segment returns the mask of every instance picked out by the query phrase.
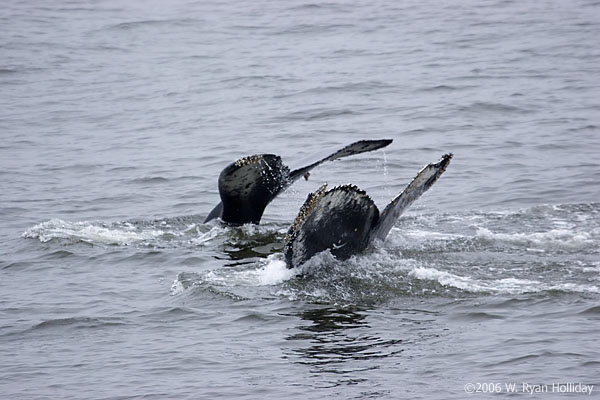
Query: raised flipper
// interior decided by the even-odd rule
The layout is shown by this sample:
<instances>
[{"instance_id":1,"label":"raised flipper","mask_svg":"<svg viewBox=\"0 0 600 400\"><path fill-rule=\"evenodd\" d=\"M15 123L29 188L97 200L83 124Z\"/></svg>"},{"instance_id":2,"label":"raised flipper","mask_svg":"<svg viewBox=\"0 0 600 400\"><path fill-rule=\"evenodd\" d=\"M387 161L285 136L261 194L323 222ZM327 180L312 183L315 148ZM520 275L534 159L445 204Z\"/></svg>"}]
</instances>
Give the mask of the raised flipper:
<instances>
[{"instance_id":1,"label":"raised flipper","mask_svg":"<svg viewBox=\"0 0 600 400\"><path fill-rule=\"evenodd\" d=\"M389 232L396 221L412 203L416 200L432 186L439 178L444 173L454 154L449 153L445 155L436 163L426 165L400 194L389 203L380 215L379 221L372 231L370 241L377 239L381 240L385 240Z\"/></svg>"},{"instance_id":2,"label":"raised flipper","mask_svg":"<svg viewBox=\"0 0 600 400\"><path fill-rule=\"evenodd\" d=\"M284 256L289 269L300 265L319 252L329 249L333 255L343 260L363 251L377 239L384 240L399 216L417 199L436 182L447 167L453 154L446 154L439 162L425 166L404 190L385 209L381 214L375 204L365 192L352 185L339 186L325 192L326 184L316 192L309 195L284 240Z\"/></svg>"},{"instance_id":3,"label":"raised flipper","mask_svg":"<svg viewBox=\"0 0 600 400\"><path fill-rule=\"evenodd\" d=\"M323 151L299 162L298 164L304 166L298 167L293 166L290 175L291 180L294 181L305 175L310 170L324 162L329 161L333 161L345 157L372 151L388 146L394 140L390 139L383 139L379 140L364 140L358 141L346 146L343 148L332 153L331 151Z\"/></svg>"},{"instance_id":4,"label":"raised flipper","mask_svg":"<svg viewBox=\"0 0 600 400\"><path fill-rule=\"evenodd\" d=\"M380 140L361 140L334 152L323 152L307 161L307 165L292 170L284 164L279 156L270 154L256 155L242 158L229 165L221 172L218 183L221 202L209 213L204 222L220 217L224 222L234 224L254 223L258 225L266 207L276 196L287 188L296 180L305 175L312 169L324 162L379 149L388 145L392 142L391 138Z\"/></svg>"},{"instance_id":5,"label":"raised flipper","mask_svg":"<svg viewBox=\"0 0 600 400\"><path fill-rule=\"evenodd\" d=\"M370 233L373 226L378 220L379 212L372 199L363 191L352 185L338 186L326 192L326 183L317 191L309 195L284 240L284 253L287 266L291 268L301 264L319 252L330 249L332 254L341 259L345 259L363 250L368 246Z\"/></svg>"}]
</instances>

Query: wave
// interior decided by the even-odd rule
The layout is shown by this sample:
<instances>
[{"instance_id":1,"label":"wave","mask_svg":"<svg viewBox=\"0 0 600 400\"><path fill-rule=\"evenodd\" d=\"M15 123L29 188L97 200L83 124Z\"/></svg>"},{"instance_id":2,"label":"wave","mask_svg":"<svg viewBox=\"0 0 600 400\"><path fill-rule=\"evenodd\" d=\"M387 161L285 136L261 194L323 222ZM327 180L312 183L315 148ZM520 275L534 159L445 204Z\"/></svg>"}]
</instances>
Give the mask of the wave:
<instances>
[{"instance_id":1,"label":"wave","mask_svg":"<svg viewBox=\"0 0 600 400\"><path fill-rule=\"evenodd\" d=\"M599 231L591 232L579 232L562 229L552 229L546 232L524 233L495 233L485 228L479 228L474 236L478 239L498 243L506 243L521 246L543 248L551 248L555 250L556 248L567 249L580 249L598 243L594 240L594 236L598 236Z\"/></svg>"},{"instance_id":2,"label":"wave","mask_svg":"<svg viewBox=\"0 0 600 400\"><path fill-rule=\"evenodd\" d=\"M284 98L302 96L319 96L344 93L367 93L376 89L379 90L383 90L390 89L390 84L385 82L374 80L366 80L368 81L349 82L336 85L321 85L298 91L276 95L275 98ZM292 119L301 119L303 116L302 111L288 114ZM303 112L308 114L311 110ZM339 115L345 115L342 111ZM314 111L316 115L318 111ZM310 114L306 117L310 118Z\"/></svg>"},{"instance_id":3,"label":"wave","mask_svg":"<svg viewBox=\"0 0 600 400\"><path fill-rule=\"evenodd\" d=\"M25 69L20 67L14 66L8 66L6 67L0 67L0 75L4 75L15 74L25 71Z\"/></svg>"},{"instance_id":4,"label":"wave","mask_svg":"<svg viewBox=\"0 0 600 400\"><path fill-rule=\"evenodd\" d=\"M583 232L561 229L553 229L543 232L524 233L526 232L506 233L494 232L488 228L480 227L472 234L445 233L421 229L404 229L396 227L391 232L389 243L407 250L430 251L447 251L451 250L464 251L489 251L512 252L524 251L528 252L555 253L559 251L568 252L577 252L581 251L594 252L598 248L597 244L600 234L598 230Z\"/></svg>"},{"instance_id":5,"label":"wave","mask_svg":"<svg viewBox=\"0 0 600 400\"><path fill-rule=\"evenodd\" d=\"M463 112L474 113L478 114L484 112L497 113L501 113L505 114L507 113L526 114L534 112L528 109L500 103L480 102L475 102L470 105L459 107L459 111Z\"/></svg>"},{"instance_id":6,"label":"wave","mask_svg":"<svg viewBox=\"0 0 600 400\"><path fill-rule=\"evenodd\" d=\"M65 239L75 242L84 242L94 244L121 245L127 245L141 242L157 238L165 234L165 231L152 228L150 229L141 229L131 224L112 227L101 223L89 222L85 221L81 222L70 222L57 219L52 220L38 224L26 230L22 235L23 238L37 239L41 242L47 242L57 239Z\"/></svg>"},{"instance_id":7,"label":"wave","mask_svg":"<svg viewBox=\"0 0 600 400\"><path fill-rule=\"evenodd\" d=\"M196 26L204 21L192 18L180 18L176 19L163 19L143 20L123 22L106 26L94 32L101 32L105 30L131 30L152 27L166 27L189 26Z\"/></svg>"},{"instance_id":8,"label":"wave","mask_svg":"<svg viewBox=\"0 0 600 400\"><path fill-rule=\"evenodd\" d=\"M78 316L76 317L56 318L44 320L32 326L25 328L14 327L0 334L0 336L5 337L17 336L21 337L24 335L44 331L42 332L55 331L59 334L64 334L64 330L75 329L99 329L129 324L121 318L115 317L94 317Z\"/></svg>"},{"instance_id":9,"label":"wave","mask_svg":"<svg viewBox=\"0 0 600 400\"><path fill-rule=\"evenodd\" d=\"M489 295L513 295L525 293L576 293L594 295L600 293L600 271L597 259L600 230L596 216L600 210L600 203L554 206L540 206L519 210L488 212L463 212L444 214L416 214L403 217L392 230L387 240L366 253L342 261L334 258L329 252L320 253L299 268L287 269L281 253L281 244L288 224L278 223L232 227L216 224L202 224L202 216L186 216L152 220L109 223L102 222L50 220L27 229L21 236L43 242L80 243L178 249L185 249L200 257L184 257L184 265L195 271L178 273L171 287L171 294L192 293L238 300L259 297L282 297L294 300L351 304L380 303L399 296L438 296L453 297ZM72 253L62 247L55 257L68 257Z\"/></svg>"},{"instance_id":10,"label":"wave","mask_svg":"<svg viewBox=\"0 0 600 400\"><path fill-rule=\"evenodd\" d=\"M594 254L599 252L600 228L596 216L600 210L600 203L557 205L542 205L520 210L439 214L408 215L399 220L388 238L388 243L397 248L412 251L461 251L465 252L488 251L519 254L523 252L540 252L550 254L567 253Z\"/></svg>"},{"instance_id":11,"label":"wave","mask_svg":"<svg viewBox=\"0 0 600 400\"><path fill-rule=\"evenodd\" d=\"M281 254L273 254L253 265L249 268L246 266L240 266L236 268L221 268L207 271L200 274L192 274L180 273L174 281L171 287L171 295L177 295L192 287L200 285L210 285L227 288L238 287L272 286L281 284L299 274L300 269L288 269L283 259Z\"/></svg>"},{"instance_id":12,"label":"wave","mask_svg":"<svg viewBox=\"0 0 600 400\"><path fill-rule=\"evenodd\" d=\"M132 185L133 184L160 184L165 183L171 181L169 180L171 179L160 176L150 176L148 177L136 178L131 180Z\"/></svg>"},{"instance_id":13,"label":"wave","mask_svg":"<svg viewBox=\"0 0 600 400\"><path fill-rule=\"evenodd\" d=\"M302 301L348 305L369 305L387 302L398 297L438 297L455 298L479 296L517 295L529 293L552 293L561 294L576 293L590 295L600 294L600 285L591 282L538 280L520 276L520 271L513 271L508 277L497 277L498 271L473 271L470 275L466 269L451 272L436 268L429 263L409 258L399 258L384 249L380 249L372 253L355 257L345 261L336 260L329 252L319 253L299 268L287 269L281 255L276 254L258 263L231 268L221 268L200 273L180 273L171 286L171 295L180 295L185 292L198 290L203 293L210 292L212 296L227 297L237 300L255 298L286 298L291 301Z\"/></svg>"},{"instance_id":14,"label":"wave","mask_svg":"<svg viewBox=\"0 0 600 400\"><path fill-rule=\"evenodd\" d=\"M534 280L522 279L516 278L492 279L488 280L476 279L466 276L461 276L432 268L420 267L410 271L409 276L419 280L436 282L445 287L451 287L463 290L467 292L476 293L518 294L555 291L569 293L573 292L580 293L600 293L600 287L593 285L586 285L574 283L569 283L549 284Z\"/></svg>"},{"instance_id":15,"label":"wave","mask_svg":"<svg viewBox=\"0 0 600 400\"><path fill-rule=\"evenodd\" d=\"M298 121L296 120L308 121L327 120L341 117L361 115L363 113L358 111L349 109L330 109L326 110L322 109L307 109L309 110L296 111L283 116L275 118L282 121Z\"/></svg>"}]
</instances>

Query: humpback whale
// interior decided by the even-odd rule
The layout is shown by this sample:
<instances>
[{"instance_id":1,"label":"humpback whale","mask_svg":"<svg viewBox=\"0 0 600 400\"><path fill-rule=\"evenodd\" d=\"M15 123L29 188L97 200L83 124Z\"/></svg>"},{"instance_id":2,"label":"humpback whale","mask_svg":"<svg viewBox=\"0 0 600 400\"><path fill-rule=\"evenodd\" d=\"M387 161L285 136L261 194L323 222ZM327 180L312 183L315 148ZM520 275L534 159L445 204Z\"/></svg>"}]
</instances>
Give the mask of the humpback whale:
<instances>
[{"instance_id":1,"label":"humpback whale","mask_svg":"<svg viewBox=\"0 0 600 400\"><path fill-rule=\"evenodd\" d=\"M258 224L267 205L280 193L301 177L308 179L310 170L327 161L333 161L345 157L375 150L385 147L391 143L393 139L383 139L379 140L360 140L333 152L329 151L321 152L300 163L298 167L292 168L284 164L280 156L272 154L259 154L241 158L225 167L220 174L218 181L218 186L221 202L209 213L204 222L208 222L218 217L224 222L237 225L248 223Z\"/></svg>"},{"instance_id":2,"label":"humpback whale","mask_svg":"<svg viewBox=\"0 0 600 400\"><path fill-rule=\"evenodd\" d=\"M328 250L338 259L346 259L365 250L376 240L385 240L394 223L407 208L435 183L444 172L454 154L446 154L438 162L426 165L397 197L395 197L381 213L366 192L353 185L343 185L327 190L327 184L308 196L293 224L284 238L284 254L287 267L292 268L299 266L317 253Z\"/></svg>"}]
</instances>

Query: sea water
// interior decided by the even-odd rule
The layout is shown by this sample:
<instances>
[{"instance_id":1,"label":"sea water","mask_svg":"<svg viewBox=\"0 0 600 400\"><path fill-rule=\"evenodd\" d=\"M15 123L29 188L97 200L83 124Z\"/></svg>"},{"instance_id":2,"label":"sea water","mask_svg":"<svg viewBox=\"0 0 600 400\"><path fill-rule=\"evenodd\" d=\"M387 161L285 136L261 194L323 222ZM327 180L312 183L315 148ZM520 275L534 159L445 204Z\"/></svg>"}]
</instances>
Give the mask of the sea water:
<instances>
[{"instance_id":1,"label":"sea water","mask_svg":"<svg viewBox=\"0 0 600 400\"><path fill-rule=\"evenodd\" d=\"M531 397L527 388L594 386L591 398L600 392L600 353L597 346L600 323L600 3L592 0L521 2L502 0L449 2L413 1L136 1L8 1L0 7L0 289L0 397L14 399L152 399L409 398L418 399L479 398L512 389ZM326 182L331 185L352 183L367 191L381 210L412 178L421 167L448 152L456 154L446 173L395 225L385 242L344 262L324 252L292 271L285 268L280 245L307 194ZM202 221L219 199L216 180L222 168L243 155L274 152L290 163L329 148L336 149L359 139L394 138L386 149L324 164L279 196L266 210L261 226L228 227ZM547 391L533 396L565 396Z\"/></svg>"}]
</instances>

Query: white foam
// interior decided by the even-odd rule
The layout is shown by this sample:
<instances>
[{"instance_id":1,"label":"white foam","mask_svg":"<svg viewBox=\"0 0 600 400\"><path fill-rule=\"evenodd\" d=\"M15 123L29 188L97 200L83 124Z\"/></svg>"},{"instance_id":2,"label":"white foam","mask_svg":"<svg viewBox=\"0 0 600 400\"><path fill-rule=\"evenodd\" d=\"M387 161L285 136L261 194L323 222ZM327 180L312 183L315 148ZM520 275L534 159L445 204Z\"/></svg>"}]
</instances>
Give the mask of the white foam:
<instances>
[{"instance_id":1,"label":"white foam","mask_svg":"<svg viewBox=\"0 0 600 400\"><path fill-rule=\"evenodd\" d=\"M199 282L225 287L245 287L278 285L300 273L298 269L288 269L285 262L282 258L282 254L274 254L269 256L264 260L260 260L258 268L249 268L245 265L243 269L227 268L221 268L209 271L198 276ZM183 286L180 286L179 278L174 281L170 292L177 294L183 290Z\"/></svg>"},{"instance_id":2,"label":"white foam","mask_svg":"<svg viewBox=\"0 0 600 400\"><path fill-rule=\"evenodd\" d=\"M416 230L414 229L410 230L402 229L395 227L391 230L397 234L393 236L400 237L409 238L412 240L416 239L418 241L436 240L441 241L460 239L465 237L464 235L447 233L438 232L425 230Z\"/></svg>"},{"instance_id":3,"label":"white foam","mask_svg":"<svg viewBox=\"0 0 600 400\"><path fill-rule=\"evenodd\" d=\"M212 228L207 232L201 234L196 238L192 240L192 243L197 245L206 246L208 243L221 234L225 232L226 229L220 226L215 226Z\"/></svg>"},{"instance_id":4,"label":"white foam","mask_svg":"<svg viewBox=\"0 0 600 400\"><path fill-rule=\"evenodd\" d=\"M562 284L549 286L546 290L553 290L569 292L590 293L600 293L600 287L591 285L584 285L572 283L566 283Z\"/></svg>"},{"instance_id":5,"label":"white foam","mask_svg":"<svg viewBox=\"0 0 600 400\"><path fill-rule=\"evenodd\" d=\"M263 223L259 225L250 223L247 223L235 228L235 229L239 229L244 236L252 236L264 234L272 234L275 230L281 233L287 233L287 227L283 228L280 227L278 228L272 224L268 223Z\"/></svg>"},{"instance_id":6,"label":"white foam","mask_svg":"<svg viewBox=\"0 0 600 400\"><path fill-rule=\"evenodd\" d=\"M546 232L526 233L515 233L511 234L501 233L494 233L485 228L479 228L476 233L477 238L490 241L497 241L522 246L555 247L560 247L566 249L571 249L583 247L593 243L592 234L585 232L575 232L570 230L560 229L554 229Z\"/></svg>"},{"instance_id":7,"label":"white foam","mask_svg":"<svg viewBox=\"0 0 600 400\"><path fill-rule=\"evenodd\" d=\"M585 285L570 283L565 283L553 285L533 280L513 278L508 278L484 281L475 279L468 276L464 277L432 268L419 267L409 271L409 276L422 280L436 281L443 286L448 287L452 287L474 293L482 292L493 293L515 294L557 290L555 291L590 293L600 293L600 287L592 285Z\"/></svg>"},{"instance_id":8,"label":"white foam","mask_svg":"<svg viewBox=\"0 0 600 400\"><path fill-rule=\"evenodd\" d=\"M31 227L21 235L25 238L39 239L42 242L47 242L54 239L68 239L74 241L80 241L89 243L112 244L126 245L146 240L154 239L164 234L164 231L152 229L144 230L139 230L130 224L120 227L107 227L100 224L86 221L78 222L70 222L57 219L53 219Z\"/></svg>"},{"instance_id":9,"label":"white foam","mask_svg":"<svg viewBox=\"0 0 600 400\"><path fill-rule=\"evenodd\" d=\"M171 286L170 293L173 296L181 294L183 291L184 293L185 288L182 282L178 278L174 280Z\"/></svg>"},{"instance_id":10,"label":"white foam","mask_svg":"<svg viewBox=\"0 0 600 400\"><path fill-rule=\"evenodd\" d=\"M298 274L298 269L288 269L284 260L280 256L279 254L273 254L268 257L266 263L263 267L256 270L257 277L260 285L262 286L267 285L277 285L289 279Z\"/></svg>"},{"instance_id":11,"label":"white foam","mask_svg":"<svg viewBox=\"0 0 600 400\"><path fill-rule=\"evenodd\" d=\"M476 281L469 277L463 277L432 268L418 267L409 272L409 276L422 280L436 281L444 286L449 286L469 291L482 291L484 290Z\"/></svg>"}]
</instances>

